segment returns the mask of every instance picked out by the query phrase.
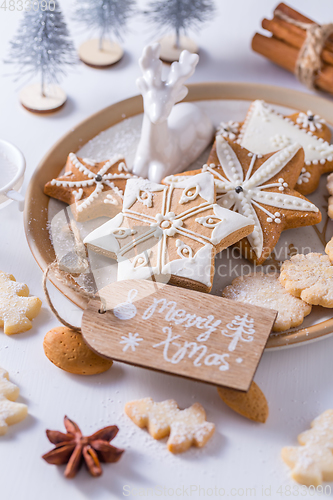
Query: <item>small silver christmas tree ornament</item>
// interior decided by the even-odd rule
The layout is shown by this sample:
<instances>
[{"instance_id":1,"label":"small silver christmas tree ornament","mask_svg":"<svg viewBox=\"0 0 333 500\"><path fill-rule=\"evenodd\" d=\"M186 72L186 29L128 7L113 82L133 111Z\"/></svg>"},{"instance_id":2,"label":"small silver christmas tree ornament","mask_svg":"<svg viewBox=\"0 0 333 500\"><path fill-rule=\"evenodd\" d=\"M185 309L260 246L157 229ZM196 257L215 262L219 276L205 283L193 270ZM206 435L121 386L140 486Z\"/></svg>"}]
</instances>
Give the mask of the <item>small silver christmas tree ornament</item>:
<instances>
[{"instance_id":1,"label":"small silver christmas tree ornament","mask_svg":"<svg viewBox=\"0 0 333 500\"><path fill-rule=\"evenodd\" d=\"M65 104L67 97L62 88L57 85L60 77L65 75L66 66L72 65L76 62L74 46L72 42L62 13L56 0L52 0L46 4L44 9L26 11L22 20L15 38L10 42L9 63L14 64L17 68L16 74L18 79L25 76L31 77L36 75L40 76L40 82L24 87L21 91L19 96L21 104L30 111L40 113L56 111Z\"/></svg>"},{"instance_id":2,"label":"small silver christmas tree ornament","mask_svg":"<svg viewBox=\"0 0 333 500\"><path fill-rule=\"evenodd\" d=\"M209 20L213 16L215 9L213 0L151 0L148 5L147 9L144 13L148 20L156 25L165 32L171 32L159 40L161 47L161 52L160 56L163 61L170 63L174 61L178 61L180 55L183 50L187 50L192 53L198 53L199 49L196 43L190 38L185 35L189 29L198 29L201 24Z\"/></svg>"},{"instance_id":3,"label":"small silver christmas tree ornament","mask_svg":"<svg viewBox=\"0 0 333 500\"><path fill-rule=\"evenodd\" d=\"M75 12L75 20L84 26L86 30L98 33L98 39L89 39L80 46L78 51L80 59L86 64L93 67L100 68L111 66L120 60L123 56L124 51L121 46L111 38L117 38L121 40L129 18L134 11L135 0L77 0Z\"/></svg>"}]
</instances>

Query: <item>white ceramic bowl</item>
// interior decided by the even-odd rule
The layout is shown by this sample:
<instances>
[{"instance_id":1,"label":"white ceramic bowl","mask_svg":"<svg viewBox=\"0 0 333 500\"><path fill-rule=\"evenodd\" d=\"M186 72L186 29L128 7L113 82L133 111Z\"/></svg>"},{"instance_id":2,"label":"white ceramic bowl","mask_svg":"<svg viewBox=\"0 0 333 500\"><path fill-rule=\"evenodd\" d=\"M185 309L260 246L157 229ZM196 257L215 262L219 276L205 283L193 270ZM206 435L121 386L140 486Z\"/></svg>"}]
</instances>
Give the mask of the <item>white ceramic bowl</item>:
<instances>
[{"instance_id":1,"label":"white ceramic bowl","mask_svg":"<svg viewBox=\"0 0 333 500\"><path fill-rule=\"evenodd\" d=\"M25 159L21 151L12 144L4 140L0 140L0 208L4 207L12 201L18 201L20 211L23 211L24 207L24 196L18 192L23 183L26 164Z\"/></svg>"}]
</instances>

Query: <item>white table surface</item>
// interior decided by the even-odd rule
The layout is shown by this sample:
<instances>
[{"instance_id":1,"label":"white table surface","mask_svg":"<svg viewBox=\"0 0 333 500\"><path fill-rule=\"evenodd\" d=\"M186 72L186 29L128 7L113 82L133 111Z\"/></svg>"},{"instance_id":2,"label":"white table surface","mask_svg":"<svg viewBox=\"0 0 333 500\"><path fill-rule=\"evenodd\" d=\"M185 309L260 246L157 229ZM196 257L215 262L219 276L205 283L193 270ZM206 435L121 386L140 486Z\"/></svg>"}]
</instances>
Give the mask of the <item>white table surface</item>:
<instances>
[{"instance_id":1,"label":"white table surface","mask_svg":"<svg viewBox=\"0 0 333 500\"><path fill-rule=\"evenodd\" d=\"M246 420L229 410L218 397L214 387L118 364L105 374L86 378L65 373L50 363L43 353L43 338L47 331L59 325L45 303L41 283L41 272L30 252L25 237L22 217L14 203L0 211L0 269L15 274L16 279L28 284L32 293L43 299L43 308L29 332L9 337L0 332L0 365L8 370L12 379L21 389L20 401L29 404L29 416L24 422L10 428L6 436L0 438L0 498L6 500L105 499L129 497L152 498L183 498L222 497L280 498L302 496L302 488L289 479L289 471L280 458L281 446L296 444L297 434L308 428L311 420L321 412L332 407L333 338L300 347L264 354L255 378L266 395L269 403L270 415L266 425L259 425ZM139 74L137 61L144 45L152 39L152 31L138 18L132 21L124 42L125 56L114 68L99 71L79 64L61 84L69 96L66 106L55 115L37 116L25 111L18 102L19 85L6 76L12 69L0 63L0 138L13 142L22 150L27 160L27 173L24 185L25 189L36 166L47 151L62 135L91 114L115 102L136 94L135 79ZM198 35L192 34L201 47L200 61L192 82L216 81L234 81L266 83L304 90L294 77L251 51L250 40L264 16L269 16L277 0L217 0L218 14ZM159 400L175 398L183 408L199 400L207 411L207 419L216 423L216 434L204 450L192 450L180 456L173 456L165 450L165 442L156 442L144 431L139 430L122 414L126 401L146 396ZM52 448L45 435L45 428L62 430L65 413L79 424L87 434L107 425L118 424L121 430L113 443L127 450L119 464L103 465L104 475L98 479L91 478L84 469L71 481L63 478L63 468L46 464L40 457ZM328 0L290 0L289 3L320 22L328 22L333 19L333 13ZM16 31L20 17L20 13L0 10L0 61L8 55L8 43ZM79 324L81 311L50 286L55 304L71 322ZM84 38L70 18L71 1L60 0L76 43ZM323 497L305 492L305 497Z\"/></svg>"}]
</instances>

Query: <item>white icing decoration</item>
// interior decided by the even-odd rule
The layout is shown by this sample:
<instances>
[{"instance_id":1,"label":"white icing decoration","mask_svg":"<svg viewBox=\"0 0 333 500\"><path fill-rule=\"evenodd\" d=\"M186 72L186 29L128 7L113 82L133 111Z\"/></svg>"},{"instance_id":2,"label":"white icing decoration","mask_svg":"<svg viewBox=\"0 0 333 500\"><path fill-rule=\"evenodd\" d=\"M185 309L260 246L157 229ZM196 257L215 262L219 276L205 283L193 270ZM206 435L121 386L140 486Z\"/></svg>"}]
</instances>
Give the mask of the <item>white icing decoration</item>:
<instances>
[{"instance_id":1,"label":"white icing decoration","mask_svg":"<svg viewBox=\"0 0 333 500\"><path fill-rule=\"evenodd\" d=\"M275 135L269 139L271 144L275 151L276 150L281 149L291 144L291 142L290 138L283 134L277 134Z\"/></svg>"},{"instance_id":2,"label":"white icing decoration","mask_svg":"<svg viewBox=\"0 0 333 500\"><path fill-rule=\"evenodd\" d=\"M78 191L73 189L73 192L78 212L81 212L91 206L99 197L104 190L105 185L109 188L122 200L123 198L123 192L111 181L117 179L126 179L133 178L133 175L126 173L113 174L107 172L114 164L113 160L106 162L102 168L96 173L91 170L80 162L75 154L71 153L69 156L71 163L88 179L80 181L63 181L58 179L54 179L50 182L53 185L72 188L78 188ZM86 198L82 200L83 192L83 187L95 186L93 192ZM96 164L95 160L83 159L84 162L91 166L95 166ZM117 203L116 199L113 198L114 201L107 196L103 203ZM64 175L72 175L72 172L68 172Z\"/></svg>"},{"instance_id":3,"label":"white icing decoration","mask_svg":"<svg viewBox=\"0 0 333 500\"><path fill-rule=\"evenodd\" d=\"M139 62L143 75L137 79L137 84L143 97L144 114L140 141L137 149L133 167L133 173L155 182L161 182L164 177L184 170L195 161L210 143L214 133L214 128L210 119L198 105L187 102L176 103L183 100L188 91L184 83L194 72L199 59L198 54L193 54L185 50L180 53L179 62L174 62L169 69L165 81L162 77L162 62L159 58L160 54L160 44L156 43L144 48L142 56Z\"/></svg>"},{"instance_id":4,"label":"white icing decoration","mask_svg":"<svg viewBox=\"0 0 333 500\"><path fill-rule=\"evenodd\" d=\"M235 316L235 319L230 322L227 326L227 330L222 330L222 335L233 338L228 347L229 352L233 352L236 349L238 342L249 342L253 341L253 335L255 334L254 323L254 319L248 316L247 312L244 316Z\"/></svg>"},{"instance_id":5,"label":"white icing decoration","mask_svg":"<svg viewBox=\"0 0 333 500\"><path fill-rule=\"evenodd\" d=\"M253 233L247 237L250 244L258 258L263 252L263 231L254 207L258 208L266 214L268 222L281 223L281 214L277 212L273 213L262 206L262 204L281 209L318 212L318 208L311 203L294 196L269 191L264 190L275 187L281 190L288 186L282 177L278 179L278 182L265 184L282 170L300 149L300 145L294 144L274 154L267 160L252 174L256 158L255 153L251 158L250 166L244 179L242 166L232 148L222 136L218 136L216 140L216 153L226 177L222 176L217 170L211 169L211 173L215 176L215 183L217 190L217 200L219 205L228 209L232 208L241 214L252 219L255 226ZM234 167L230 168L229 156L232 156Z\"/></svg>"},{"instance_id":6,"label":"white icing decoration","mask_svg":"<svg viewBox=\"0 0 333 500\"><path fill-rule=\"evenodd\" d=\"M315 132L322 129L322 124L325 124L325 120L320 117L320 116L316 114L314 115L311 111L307 111L307 113L300 112L296 120L297 124L301 125L301 127L305 129L309 129L311 132Z\"/></svg>"},{"instance_id":7,"label":"white icing decoration","mask_svg":"<svg viewBox=\"0 0 333 500\"><path fill-rule=\"evenodd\" d=\"M303 183L308 183L311 176L312 175L308 172L307 172L306 168L303 167L300 175L297 181L297 184L300 185Z\"/></svg>"},{"instance_id":8,"label":"white icing decoration","mask_svg":"<svg viewBox=\"0 0 333 500\"><path fill-rule=\"evenodd\" d=\"M155 184L143 179L131 180L127 182L124 197L123 212L91 233L85 238L84 243L90 244L116 256L118 260L118 279L149 279L153 274L157 280L168 274L188 277L211 287L211 277L210 268L215 246L230 235L251 224L246 218L239 214L225 209L211 202L214 198L214 177L208 173L203 173L165 186ZM138 198L138 194L143 191L154 192L162 192L162 199L161 206L155 207L147 213L142 213L131 209ZM135 239L131 239L120 248L115 230L125 230L121 227L124 221L129 220L138 221L140 227L144 229ZM183 203L178 202L176 213L170 211L171 204L174 199L180 200L194 185L197 191L196 197L202 197L201 203L197 199L197 205L191 208L186 207L187 202ZM175 235L179 236L175 242L179 259L169 261L167 240ZM215 219L210 228L208 221L206 227L212 230L209 236L199 228L203 225L197 220L209 211L213 214L209 217ZM179 239L185 237L199 244L200 248L195 252ZM139 248L135 249L137 254L132 263L127 256L128 252L141 245L145 244L145 250L141 253ZM153 266L147 255L147 245L148 241L153 255ZM195 220L199 226L189 229L188 220ZM184 250L186 246L190 252L187 258Z\"/></svg>"},{"instance_id":9,"label":"white icing decoration","mask_svg":"<svg viewBox=\"0 0 333 500\"><path fill-rule=\"evenodd\" d=\"M292 121L288 118L278 113L263 101L258 100L253 102L248 113L238 137L238 143L243 147L257 154L267 154L276 151L276 146L272 144L271 138L282 134L287 138L289 138L291 143L298 143L303 147L305 155L305 164L308 165L321 163L323 164L327 161L332 161L333 157L333 146L311 134L311 130L308 131Z\"/></svg>"},{"instance_id":10,"label":"white icing decoration","mask_svg":"<svg viewBox=\"0 0 333 500\"><path fill-rule=\"evenodd\" d=\"M129 332L128 337L122 336L121 337L122 340L119 341L120 344L124 344L123 351L126 352L130 347L133 353L134 352L135 352L137 347L139 346L139 343L143 341L143 339L139 337L139 333L132 334L134 333Z\"/></svg>"},{"instance_id":11,"label":"white icing decoration","mask_svg":"<svg viewBox=\"0 0 333 500\"><path fill-rule=\"evenodd\" d=\"M74 190L73 193L74 196L76 201L77 201L81 200L83 193L83 189L81 188L80 187L78 191Z\"/></svg>"},{"instance_id":12,"label":"white icing decoration","mask_svg":"<svg viewBox=\"0 0 333 500\"><path fill-rule=\"evenodd\" d=\"M216 135L221 135L225 138L229 138L231 140L235 140L239 131L240 124L237 122L231 121L227 121L229 122L221 122L218 127L217 130Z\"/></svg>"},{"instance_id":13,"label":"white icing decoration","mask_svg":"<svg viewBox=\"0 0 333 500\"><path fill-rule=\"evenodd\" d=\"M113 309L113 313L118 319L123 320L129 320L135 317L137 310L134 304L132 303L135 299L139 291L135 289L131 289L128 293L128 295L127 302L122 303L118 305Z\"/></svg>"}]
</instances>

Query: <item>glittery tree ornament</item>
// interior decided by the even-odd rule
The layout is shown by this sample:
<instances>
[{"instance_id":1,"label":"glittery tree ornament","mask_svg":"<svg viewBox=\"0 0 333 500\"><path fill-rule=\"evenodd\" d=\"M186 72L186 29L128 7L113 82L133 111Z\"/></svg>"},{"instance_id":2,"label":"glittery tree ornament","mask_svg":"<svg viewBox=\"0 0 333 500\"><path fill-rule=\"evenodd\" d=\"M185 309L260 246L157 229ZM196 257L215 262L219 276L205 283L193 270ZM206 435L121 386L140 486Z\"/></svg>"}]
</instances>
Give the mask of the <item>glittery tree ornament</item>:
<instances>
[{"instance_id":1,"label":"glittery tree ornament","mask_svg":"<svg viewBox=\"0 0 333 500\"><path fill-rule=\"evenodd\" d=\"M214 0L150 0L148 7L144 14L149 21L157 25L158 28L164 32L173 32L172 36L168 35L163 37L160 41L162 47L161 54L161 59L170 62L178 60L181 51L185 49L191 52L198 52L198 46L189 38L184 36L189 29L198 29L200 25L208 21L213 18L215 11Z\"/></svg>"},{"instance_id":2,"label":"glittery tree ornament","mask_svg":"<svg viewBox=\"0 0 333 500\"><path fill-rule=\"evenodd\" d=\"M84 26L85 30L98 33L98 39L90 39L82 44L79 48L79 55L81 60L90 66L99 67L109 66L120 60L123 55L123 49L111 39L116 38L121 39L130 17L134 12L135 0L77 0L74 16L75 20Z\"/></svg>"},{"instance_id":3,"label":"glittery tree ornament","mask_svg":"<svg viewBox=\"0 0 333 500\"><path fill-rule=\"evenodd\" d=\"M72 66L76 62L73 44L71 40L67 26L57 0L53 0L46 5L45 10L40 9L36 11L33 9L25 11L15 38L10 43L10 49L8 63L14 64L17 68L15 72L17 79L27 76L32 77L36 75L40 76L40 83L25 87L20 94L21 103L30 110L42 112L58 109L66 100L66 95L59 86L55 85L66 72L66 67Z\"/></svg>"}]
</instances>

